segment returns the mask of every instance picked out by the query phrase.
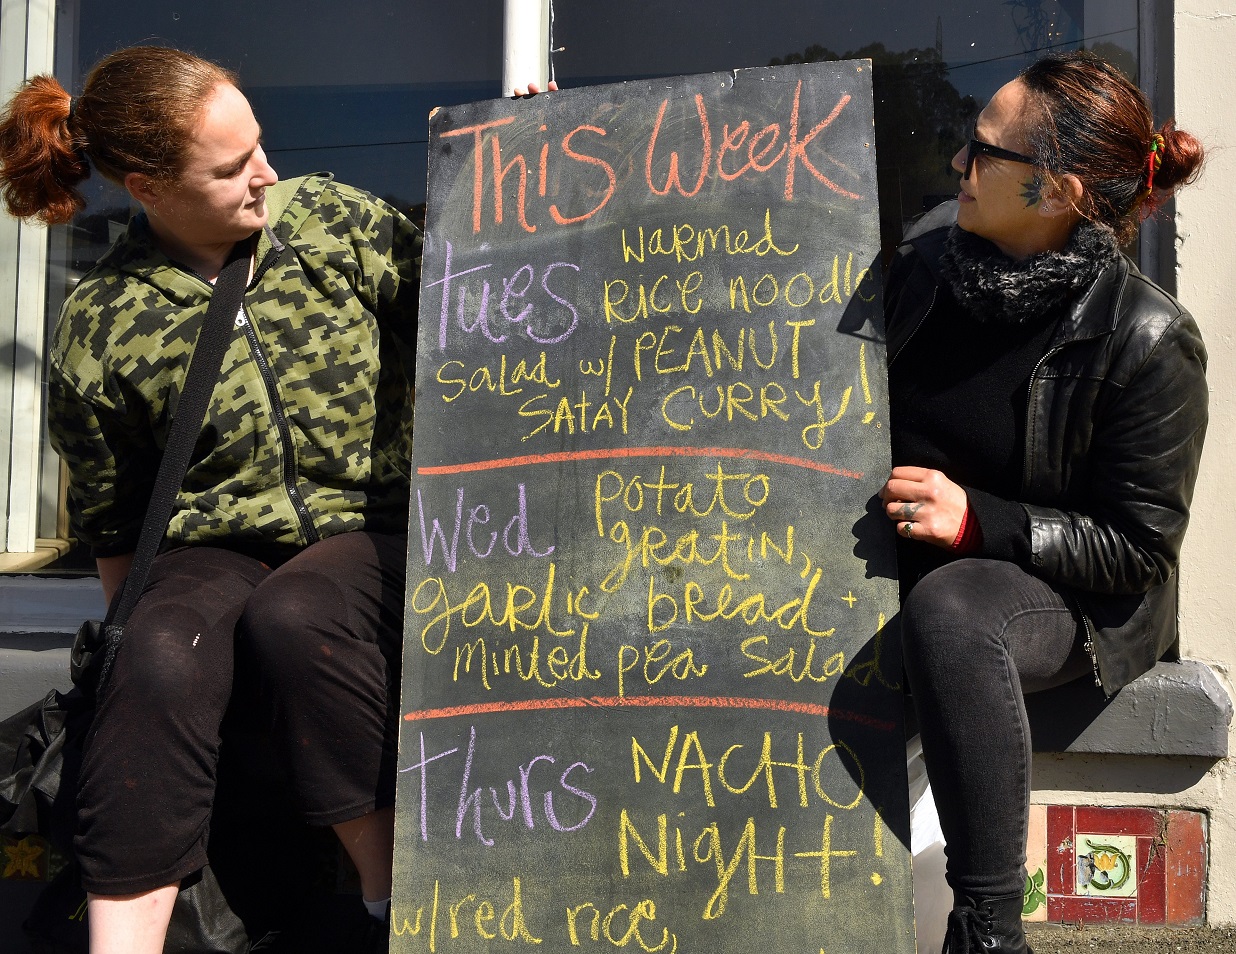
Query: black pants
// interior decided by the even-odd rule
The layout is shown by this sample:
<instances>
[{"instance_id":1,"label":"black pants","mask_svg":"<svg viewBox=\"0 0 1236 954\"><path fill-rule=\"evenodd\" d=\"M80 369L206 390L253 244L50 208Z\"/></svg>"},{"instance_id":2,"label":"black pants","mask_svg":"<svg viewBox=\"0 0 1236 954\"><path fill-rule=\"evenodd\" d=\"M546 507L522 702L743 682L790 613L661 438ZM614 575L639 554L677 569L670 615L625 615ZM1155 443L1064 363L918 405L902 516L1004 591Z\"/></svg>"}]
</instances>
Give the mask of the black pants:
<instances>
[{"instance_id":1,"label":"black pants","mask_svg":"<svg viewBox=\"0 0 1236 954\"><path fill-rule=\"evenodd\" d=\"M220 747L220 726L238 676L259 687L260 715L271 734L304 820L320 826L353 819L393 803L407 537L354 531L324 539L280 563L216 547L180 547L158 556L148 584L126 627L124 640L98 707L82 766L76 849L86 890L102 894L136 893L179 881L204 865Z\"/></svg>"},{"instance_id":2,"label":"black pants","mask_svg":"<svg viewBox=\"0 0 1236 954\"><path fill-rule=\"evenodd\" d=\"M985 896L1016 894L1023 890L1031 776L1031 741L1023 696L1072 680L1091 671L1079 619L1064 596L1048 583L1005 561L963 559L933 571L916 584L903 604L901 617L906 670L918 718L926 763L946 842L947 878L954 890Z\"/></svg>"}]
</instances>

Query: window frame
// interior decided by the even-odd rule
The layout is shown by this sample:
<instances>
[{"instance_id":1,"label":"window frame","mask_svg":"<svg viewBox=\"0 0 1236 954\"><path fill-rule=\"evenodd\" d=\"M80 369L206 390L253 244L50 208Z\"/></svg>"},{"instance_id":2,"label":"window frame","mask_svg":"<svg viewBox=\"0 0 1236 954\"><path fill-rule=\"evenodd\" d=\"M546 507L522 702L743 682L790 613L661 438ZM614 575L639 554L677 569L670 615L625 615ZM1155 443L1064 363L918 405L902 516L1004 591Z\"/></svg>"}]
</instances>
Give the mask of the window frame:
<instances>
[{"instance_id":1,"label":"window frame","mask_svg":"<svg viewBox=\"0 0 1236 954\"><path fill-rule=\"evenodd\" d=\"M44 378L49 249L48 229L4 216L0 216L0 361L0 544L0 570L31 569L51 562L67 550L68 543L60 540L60 483L58 465L49 465L45 423L46 408ZM0 94L6 98L29 76L54 71L56 12L55 0L0 0Z\"/></svg>"}]
</instances>

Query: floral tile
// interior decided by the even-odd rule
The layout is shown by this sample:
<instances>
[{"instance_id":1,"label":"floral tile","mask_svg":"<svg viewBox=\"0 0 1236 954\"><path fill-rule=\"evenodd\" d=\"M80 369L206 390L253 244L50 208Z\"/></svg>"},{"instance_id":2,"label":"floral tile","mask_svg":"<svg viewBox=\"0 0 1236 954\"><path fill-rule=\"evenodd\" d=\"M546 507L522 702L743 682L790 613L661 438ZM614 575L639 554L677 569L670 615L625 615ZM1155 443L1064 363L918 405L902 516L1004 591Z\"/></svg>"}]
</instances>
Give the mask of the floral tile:
<instances>
[{"instance_id":1,"label":"floral tile","mask_svg":"<svg viewBox=\"0 0 1236 954\"><path fill-rule=\"evenodd\" d=\"M1026 865L1027 879L1024 893L1023 920L1030 922L1044 922L1048 920L1046 879L1047 863L1047 806L1032 805L1030 811L1026 855Z\"/></svg>"},{"instance_id":2,"label":"floral tile","mask_svg":"<svg viewBox=\"0 0 1236 954\"><path fill-rule=\"evenodd\" d=\"M1024 909L1024 919L1062 923L1172 925L1190 925L1204 923L1207 862L1207 830L1204 812L1144 808L1054 805L1033 807L1027 845L1027 878Z\"/></svg>"},{"instance_id":3,"label":"floral tile","mask_svg":"<svg viewBox=\"0 0 1236 954\"><path fill-rule=\"evenodd\" d=\"M49 846L46 841L38 835L0 835L0 880L47 881L48 875Z\"/></svg>"},{"instance_id":4,"label":"floral tile","mask_svg":"<svg viewBox=\"0 0 1236 954\"><path fill-rule=\"evenodd\" d=\"M1109 897L1130 898L1137 896L1139 883L1136 872L1137 838L1130 835L1078 833L1075 840L1076 880L1074 895L1080 897Z\"/></svg>"}]
</instances>

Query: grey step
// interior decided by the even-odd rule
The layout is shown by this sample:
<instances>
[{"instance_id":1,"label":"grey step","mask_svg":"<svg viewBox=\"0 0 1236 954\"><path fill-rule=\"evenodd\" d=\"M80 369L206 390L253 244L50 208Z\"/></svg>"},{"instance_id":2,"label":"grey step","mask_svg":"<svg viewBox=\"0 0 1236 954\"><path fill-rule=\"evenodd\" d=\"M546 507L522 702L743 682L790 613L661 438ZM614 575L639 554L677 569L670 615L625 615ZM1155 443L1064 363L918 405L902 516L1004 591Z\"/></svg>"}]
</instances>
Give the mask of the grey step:
<instances>
[{"instance_id":1,"label":"grey step","mask_svg":"<svg viewBox=\"0 0 1236 954\"><path fill-rule=\"evenodd\" d=\"M101 618L105 608L98 578L86 576L64 578L33 575L0 576L0 719L43 697L51 689L67 689L70 684L68 664L69 651L74 633L85 618Z\"/></svg>"}]
</instances>

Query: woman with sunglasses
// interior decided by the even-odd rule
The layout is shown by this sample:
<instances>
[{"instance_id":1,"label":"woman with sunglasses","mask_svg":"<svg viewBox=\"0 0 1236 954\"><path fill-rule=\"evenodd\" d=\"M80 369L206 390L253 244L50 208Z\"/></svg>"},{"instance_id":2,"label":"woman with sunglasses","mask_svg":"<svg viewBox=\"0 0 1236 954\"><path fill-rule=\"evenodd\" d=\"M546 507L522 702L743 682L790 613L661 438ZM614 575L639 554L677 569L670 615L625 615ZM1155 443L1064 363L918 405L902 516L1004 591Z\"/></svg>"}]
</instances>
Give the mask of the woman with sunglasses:
<instances>
[{"instance_id":1,"label":"woman with sunglasses","mask_svg":"<svg viewBox=\"0 0 1236 954\"><path fill-rule=\"evenodd\" d=\"M1202 147L1170 122L1156 130L1144 95L1116 70L1090 53L1074 52L1046 56L999 90L977 118L972 140L952 160L961 177L959 198L931 212L902 243L891 269L886 293L893 470L880 495L898 536L905 666L946 841L947 875L955 896L944 951L1022 954L1029 951L1021 922L1032 750L1023 696L1084 676L1109 696L1154 665L1175 640L1176 569L1207 422L1206 354L1197 326L1178 302L1139 273L1120 249L1144 218L1201 170Z\"/></svg>"}]
</instances>

